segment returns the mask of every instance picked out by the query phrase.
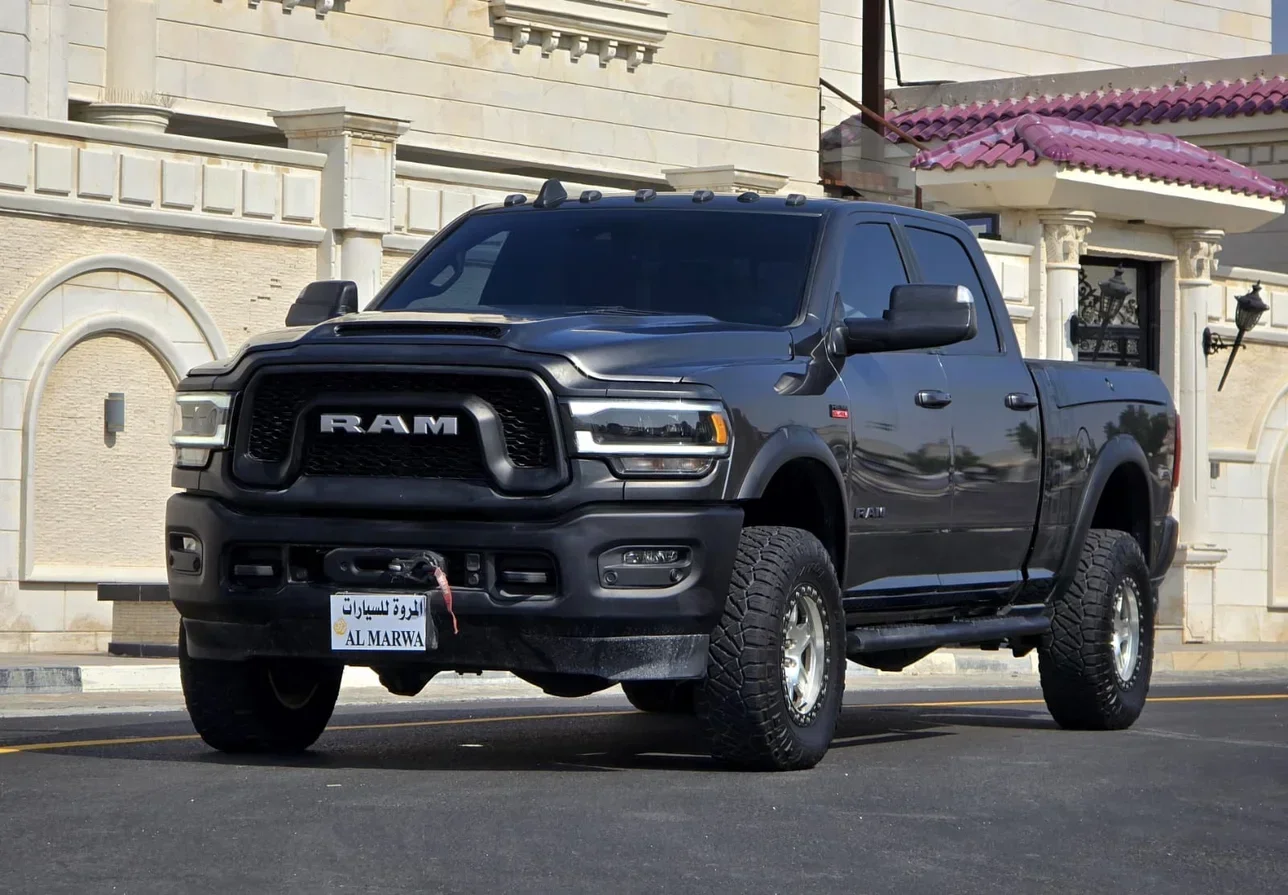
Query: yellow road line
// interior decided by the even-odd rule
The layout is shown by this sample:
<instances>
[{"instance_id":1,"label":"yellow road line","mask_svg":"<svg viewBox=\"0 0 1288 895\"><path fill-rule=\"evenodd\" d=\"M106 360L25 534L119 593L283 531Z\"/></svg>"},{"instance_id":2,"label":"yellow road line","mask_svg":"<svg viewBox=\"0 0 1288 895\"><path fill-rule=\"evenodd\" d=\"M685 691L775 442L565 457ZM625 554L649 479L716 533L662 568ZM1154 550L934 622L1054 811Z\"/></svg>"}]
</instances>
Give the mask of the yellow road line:
<instances>
[{"instance_id":1,"label":"yellow road line","mask_svg":"<svg viewBox=\"0 0 1288 895\"><path fill-rule=\"evenodd\" d=\"M631 709L587 712L543 713L486 717L328 726L328 732L342 732L421 728L514 722L536 720L551 720L607 717L638 714ZM0 745L0 755L51 750L192 741L200 739L196 734L147 737L131 737L46 743ZM1043 705L1042 699L1009 699L1005 700L978 700L847 705L847 709L908 708L941 708L1025 705ZM1288 700L1288 693L1282 694L1249 694L1222 696L1153 697L1148 702L1168 703Z\"/></svg>"}]
</instances>

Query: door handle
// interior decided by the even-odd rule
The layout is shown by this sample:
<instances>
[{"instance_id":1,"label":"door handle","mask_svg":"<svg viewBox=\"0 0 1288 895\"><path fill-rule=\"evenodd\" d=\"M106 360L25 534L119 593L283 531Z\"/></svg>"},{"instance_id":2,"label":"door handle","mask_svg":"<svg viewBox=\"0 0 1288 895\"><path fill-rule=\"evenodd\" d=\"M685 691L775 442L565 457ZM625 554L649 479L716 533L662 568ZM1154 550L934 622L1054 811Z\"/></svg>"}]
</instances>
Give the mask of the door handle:
<instances>
[{"instance_id":1,"label":"door handle","mask_svg":"<svg viewBox=\"0 0 1288 895\"><path fill-rule=\"evenodd\" d=\"M917 393L915 401L918 406L930 409L939 409L947 406L952 403L952 398L949 393L937 390L922 390Z\"/></svg>"},{"instance_id":2,"label":"door handle","mask_svg":"<svg viewBox=\"0 0 1288 895\"><path fill-rule=\"evenodd\" d=\"M1005 405L1010 409L1018 411L1028 411L1038 406L1038 399L1030 394L1017 392L1008 394L1005 399Z\"/></svg>"}]
</instances>

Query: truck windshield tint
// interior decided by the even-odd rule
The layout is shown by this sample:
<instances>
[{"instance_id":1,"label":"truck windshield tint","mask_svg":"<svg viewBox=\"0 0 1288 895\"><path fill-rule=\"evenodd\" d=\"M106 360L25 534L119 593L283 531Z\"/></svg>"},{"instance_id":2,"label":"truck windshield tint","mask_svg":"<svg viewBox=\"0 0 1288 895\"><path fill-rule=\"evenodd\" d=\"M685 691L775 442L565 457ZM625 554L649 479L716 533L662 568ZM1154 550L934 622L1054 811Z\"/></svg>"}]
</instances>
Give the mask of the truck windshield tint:
<instances>
[{"instance_id":1,"label":"truck windshield tint","mask_svg":"<svg viewBox=\"0 0 1288 895\"><path fill-rule=\"evenodd\" d=\"M802 302L820 219L810 215L695 210L575 208L481 214L467 219L423 259L381 303L378 310L471 311L532 316L553 316L599 309L628 314L700 314L726 322L781 327L795 320Z\"/></svg>"}]
</instances>

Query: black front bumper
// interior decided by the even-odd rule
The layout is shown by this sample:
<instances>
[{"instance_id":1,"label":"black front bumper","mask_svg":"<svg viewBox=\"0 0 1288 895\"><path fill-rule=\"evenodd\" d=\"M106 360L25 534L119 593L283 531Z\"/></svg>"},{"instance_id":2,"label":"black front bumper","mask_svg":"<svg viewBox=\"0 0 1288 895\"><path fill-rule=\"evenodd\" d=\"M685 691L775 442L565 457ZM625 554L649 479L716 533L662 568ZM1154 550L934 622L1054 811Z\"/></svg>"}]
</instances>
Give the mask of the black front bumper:
<instances>
[{"instance_id":1,"label":"black front bumper","mask_svg":"<svg viewBox=\"0 0 1288 895\"><path fill-rule=\"evenodd\" d=\"M170 594L183 618L188 654L198 658L237 660L260 656L305 657L372 666L412 664L442 670L499 670L584 675L611 680L695 679L704 675L709 634L723 610L742 522L741 508L725 505L663 507L619 504L592 506L552 521L424 521L247 514L207 497L177 493L167 505L167 536L191 534L201 541L202 561L195 574L170 569ZM452 585L459 633L454 634L441 595L430 598L439 644L426 652L333 652L330 647L330 595L365 589L328 581L290 581L265 588L240 587L231 580L227 558L231 548L257 545L471 551L487 557L514 550L550 556L557 571L554 592L526 598L507 595L487 569L478 587ZM632 588L605 585L600 556L618 547L663 545L689 548L692 560L687 576L677 584Z\"/></svg>"}]
</instances>

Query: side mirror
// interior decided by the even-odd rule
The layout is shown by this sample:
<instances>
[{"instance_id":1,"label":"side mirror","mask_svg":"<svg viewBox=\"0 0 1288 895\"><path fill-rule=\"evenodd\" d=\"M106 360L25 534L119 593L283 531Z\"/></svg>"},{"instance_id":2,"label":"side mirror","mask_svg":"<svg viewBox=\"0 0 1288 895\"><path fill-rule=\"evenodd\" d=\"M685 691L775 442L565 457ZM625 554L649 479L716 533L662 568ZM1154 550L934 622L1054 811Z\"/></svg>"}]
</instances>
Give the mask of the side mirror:
<instances>
[{"instance_id":1,"label":"side mirror","mask_svg":"<svg viewBox=\"0 0 1288 895\"><path fill-rule=\"evenodd\" d=\"M356 282L334 280L332 281L317 281L309 284L302 291L288 311L286 321L287 326L301 326L314 325L333 318L356 312L358 308L358 295Z\"/></svg>"},{"instance_id":2,"label":"side mirror","mask_svg":"<svg viewBox=\"0 0 1288 895\"><path fill-rule=\"evenodd\" d=\"M881 318L849 318L836 331L838 345L846 355L926 348L943 347L973 338L977 331L977 315L974 296L966 286L914 284L896 286L891 290L890 305Z\"/></svg>"}]
</instances>

